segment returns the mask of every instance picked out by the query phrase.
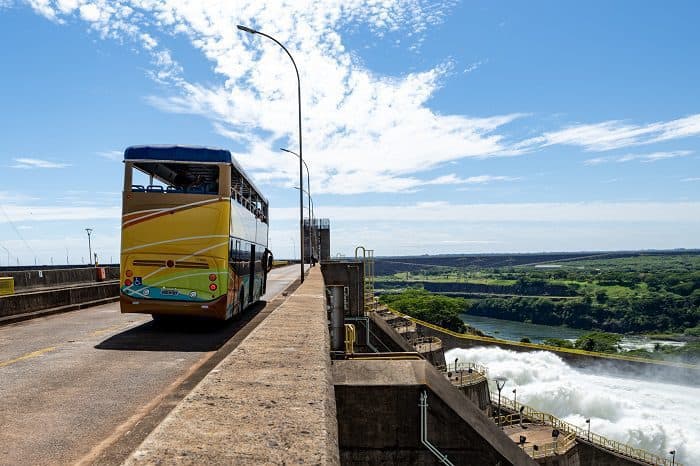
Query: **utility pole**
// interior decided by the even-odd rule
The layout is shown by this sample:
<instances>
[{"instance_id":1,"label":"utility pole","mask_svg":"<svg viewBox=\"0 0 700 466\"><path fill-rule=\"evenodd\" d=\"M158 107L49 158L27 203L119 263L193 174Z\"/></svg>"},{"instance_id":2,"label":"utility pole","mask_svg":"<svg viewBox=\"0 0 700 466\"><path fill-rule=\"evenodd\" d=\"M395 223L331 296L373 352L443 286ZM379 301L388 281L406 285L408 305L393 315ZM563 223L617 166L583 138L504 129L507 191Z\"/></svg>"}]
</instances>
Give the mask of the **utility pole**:
<instances>
[{"instance_id":1,"label":"utility pole","mask_svg":"<svg viewBox=\"0 0 700 466\"><path fill-rule=\"evenodd\" d=\"M92 257L91 240L91 234L93 230L92 228L85 228L86 233L87 232L89 248L89 253L88 257L90 261Z\"/></svg>"}]
</instances>

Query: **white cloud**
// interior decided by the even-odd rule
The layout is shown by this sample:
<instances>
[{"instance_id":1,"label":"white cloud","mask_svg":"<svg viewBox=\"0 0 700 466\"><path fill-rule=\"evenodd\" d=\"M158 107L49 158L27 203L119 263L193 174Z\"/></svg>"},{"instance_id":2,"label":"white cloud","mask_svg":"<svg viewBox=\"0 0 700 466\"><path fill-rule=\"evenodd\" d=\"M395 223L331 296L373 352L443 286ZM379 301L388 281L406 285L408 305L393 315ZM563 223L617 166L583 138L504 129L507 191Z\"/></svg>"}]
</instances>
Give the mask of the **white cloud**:
<instances>
[{"instance_id":1,"label":"white cloud","mask_svg":"<svg viewBox=\"0 0 700 466\"><path fill-rule=\"evenodd\" d=\"M625 123L615 120L592 124L573 125L558 131L546 132L541 136L527 140L522 144L526 147L544 147L558 144L579 146L588 151L604 151L626 147L648 144L674 139L700 135L700 114L694 114L689 116L669 121L638 125Z\"/></svg>"},{"instance_id":2,"label":"white cloud","mask_svg":"<svg viewBox=\"0 0 700 466\"><path fill-rule=\"evenodd\" d=\"M479 61L469 64L463 71L463 73L466 74L470 73L478 69L483 63L483 61Z\"/></svg>"},{"instance_id":3,"label":"white cloud","mask_svg":"<svg viewBox=\"0 0 700 466\"><path fill-rule=\"evenodd\" d=\"M96 154L100 157L115 161L122 161L123 159L123 152L118 150L114 150L110 151L99 152Z\"/></svg>"},{"instance_id":4,"label":"white cloud","mask_svg":"<svg viewBox=\"0 0 700 466\"><path fill-rule=\"evenodd\" d=\"M15 164L11 166L12 168L29 169L34 169L38 168L41 169L62 168L69 167L69 164L53 162L40 159L30 158L14 158Z\"/></svg>"},{"instance_id":5,"label":"white cloud","mask_svg":"<svg viewBox=\"0 0 700 466\"><path fill-rule=\"evenodd\" d=\"M454 2L431 2L424 0L388 0L380 3L369 0L299 1L284 5L246 1L179 2L164 0L103 2L79 0L78 10L56 7L48 13L44 7L55 3L31 4L48 18L79 10L79 16L104 37L129 38L151 53L154 62L153 79L171 84L174 95L150 97L149 101L165 111L197 114L211 119L218 133L248 143L248 150L238 156L245 166L257 170L260 179L293 182L295 163L271 150L282 144L295 148L297 136L296 119L296 84L290 62L275 44L260 36L251 36L235 30L234 24L264 25L264 30L287 45L298 63L301 74L305 141L304 153L318 186L311 186L314 192L348 193L402 191L426 182L410 176L463 157L483 157L514 153L499 130L522 114L499 115L486 118L474 118L462 115L440 115L426 106L452 65L446 62L427 70L396 77L379 76L366 69L345 47L339 31L363 23L378 35L398 31L417 40L430 26L439 23ZM207 85L186 81L170 51L159 47L158 35L182 34L212 62L221 82Z\"/></svg>"},{"instance_id":6,"label":"white cloud","mask_svg":"<svg viewBox=\"0 0 700 466\"><path fill-rule=\"evenodd\" d=\"M119 220L121 217L121 207L115 206L78 207L68 206L21 205L5 205L3 208L5 215L0 216L0 224L6 223L8 218L13 222L33 222L56 221L89 220L92 219L110 219Z\"/></svg>"},{"instance_id":7,"label":"white cloud","mask_svg":"<svg viewBox=\"0 0 700 466\"><path fill-rule=\"evenodd\" d=\"M85 20L85 21L94 22L98 21L100 18L100 9L94 4L86 4L79 7L80 14L81 18Z\"/></svg>"},{"instance_id":8,"label":"white cloud","mask_svg":"<svg viewBox=\"0 0 700 466\"><path fill-rule=\"evenodd\" d=\"M516 181L521 179L518 177L485 175L472 176L465 178L461 178L454 174L451 174L443 176L425 182L424 184L438 185L449 184L485 184L502 181Z\"/></svg>"},{"instance_id":9,"label":"white cloud","mask_svg":"<svg viewBox=\"0 0 700 466\"><path fill-rule=\"evenodd\" d=\"M377 205L350 207L342 206L317 206L317 217L329 217L336 221L377 222L463 222L467 218L471 222L492 222L496 223L515 222L547 222L560 223L564 222L611 223L638 222L665 222L700 223L700 216L689 216L687 212L700 212L700 202L588 202L566 203L533 203L455 204L443 202L406 205ZM298 219L299 211L295 208L272 208L271 218L278 220L291 220Z\"/></svg>"},{"instance_id":10,"label":"white cloud","mask_svg":"<svg viewBox=\"0 0 700 466\"><path fill-rule=\"evenodd\" d=\"M454 7L454 1L406 0L300 0L283 4L273 2L213 0L202 2L164 0L26 0L37 12L56 22L67 16L79 17L103 37L136 42L150 54L153 68L147 73L171 94L147 97L147 101L165 111L199 115L210 120L216 132L243 144L245 148L237 157L245 167L254 171L257 180L291 185L296 178L295 161L277 151L280 146L297 149L297 85L290 61L277 45L261 36L245 34L235 29L237 23L259 28L286 44L299 66L302 94L304 155L312 171L312 191L343 194L410 191L434 182L423 175L430 169L464 158L516 155L554 145L575 145L592 152L700 135L700 113L662 123L632 124L616 120L571 126L519 142L506 136L505 126L526 114L511 113L478 119L464 114L442 114L432 110L429 103L455 65L448 60L422 71L396 76L381 76L367 69L345 45L342 32L367 26L375 35L402 34L415 44ZM175 53L161 45L174 34L185 38L212 63L215 76L206 83L188 81ZM472 71L480 62L466 68Z\"/></svg>"},{"instance_id":11,"label":"white cloud","mask_svg":"<svg viewBox=\"0 0 700 466\"><path fill-rule=\"evenodd\" d=\"M687 150L680 150L676 151L657 152L645 154L628 154L620 156L606 157L600 157L588 159L583 162L586 165L597 165L609 162L616 162L621 163L633 161L639 161L645 163L649 163L669 159L683 157L693 154L693 151Z\"/></svg>"},{"instance_id":12,"label":"white cloud","mask_svg":"<svg viewBox=\"0 0 700 466\"><path fill-rule=\"evenodd\" d=\"M684 182L695 182L700 181L700 177L688 177L690 178L685 178L680 181Z\"/></svg>"}]
</instances>

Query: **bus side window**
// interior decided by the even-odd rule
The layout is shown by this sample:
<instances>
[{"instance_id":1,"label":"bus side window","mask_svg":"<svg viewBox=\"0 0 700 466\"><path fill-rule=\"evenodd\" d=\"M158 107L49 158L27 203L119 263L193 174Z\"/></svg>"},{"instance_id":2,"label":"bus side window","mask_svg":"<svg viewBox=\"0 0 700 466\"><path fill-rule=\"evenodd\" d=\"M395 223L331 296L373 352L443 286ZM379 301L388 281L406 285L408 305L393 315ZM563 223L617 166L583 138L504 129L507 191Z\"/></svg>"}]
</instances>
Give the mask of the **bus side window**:
<instances>
[{"instance_id":1,"label":"bus side window","mask_svg":"<svg viewBox=\"0 0 700 466\"><path fill-rule=\"evenodd\" d=\"M241 271L241 265L240 261L241 255L241 245L239 240L232 241L233 245L233 249L231 257L234 262L234 272L239 275Z\"/></svg>"}]
</instances>

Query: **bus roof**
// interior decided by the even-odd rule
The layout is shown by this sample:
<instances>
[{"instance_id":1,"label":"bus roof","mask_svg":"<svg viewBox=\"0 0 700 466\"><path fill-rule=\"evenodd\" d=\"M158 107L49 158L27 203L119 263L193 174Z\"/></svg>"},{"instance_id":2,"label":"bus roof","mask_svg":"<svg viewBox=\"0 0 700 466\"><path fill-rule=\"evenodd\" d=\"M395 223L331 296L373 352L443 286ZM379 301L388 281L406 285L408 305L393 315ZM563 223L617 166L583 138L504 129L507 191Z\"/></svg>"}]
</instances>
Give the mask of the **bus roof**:
<instances>
[{"instance_id":1,"label":"bus roof","mask_svg":"<svg viewBox=\"0 0 700 466\"><path fill-rule=\"evenodd\" d=\"M128 161L132 160L139 161L151 160L156 161L222 163L232 164L239 173L252 188L263 202L268 203L266 198L250 179L228 150L216 148L210 148L198 146L174 145L143 145L141 146L131 146L126 149L124 153L124 160Z\"/></svg>"},{"instance_id":2,"label":"bus roof","mask_svg":"<svg viewBox=\"0 0 700 466\"><path fill-rule=\"evenodd\" d=\"M145 145L143 146L132 146L127 148L124 153L124 160L161 160L191 162L207 162L232 163L232 158L231 153L227 150L202 147L192 146L170 145Z\"/></svg>"}]
</instances>

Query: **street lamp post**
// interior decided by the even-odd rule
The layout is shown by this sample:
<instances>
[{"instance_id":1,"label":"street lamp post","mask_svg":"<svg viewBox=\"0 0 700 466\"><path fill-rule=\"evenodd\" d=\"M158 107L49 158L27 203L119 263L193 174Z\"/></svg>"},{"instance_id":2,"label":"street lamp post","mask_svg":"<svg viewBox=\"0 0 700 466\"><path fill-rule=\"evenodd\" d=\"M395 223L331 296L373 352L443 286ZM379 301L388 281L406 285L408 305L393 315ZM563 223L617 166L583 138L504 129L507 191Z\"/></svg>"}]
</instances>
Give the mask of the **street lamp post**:
<instances>
[{"instance_id":1,"label":"street lamp post","mask_svg":"<svg viewBox=\"0 0 700 466\"><path fill-rule=\"evenodd\" d=\"M311 243L314 239L313 231L314 231L312 222L313 216L312 214L313 210L313 205L311 200L310 189L310 173L308 165L300 156L300 155L295 152L285 148L280 148L280 150L291 154L299 158L303 163L306 169L307 175L307 189L306 191L308 199L309 211L309 230L311 234ZM312 244L311 246L310 257L310 262L313 263L312 259L314 249Z\"/></svg>"},{"instance_id":2,"label":"street lamp post","mask_svg":"<svg viewBox=\"0 0 700 466\"><path fill-rule=\"evenodd\" d=\"M590 418L587 418L585 422L587 423L588 427L587 434L587 438L590 443Z\"/></svg>"},{"instance_id":3,"label":"street lamp post","mask_svg":"<svg viewBox=\"0 0 700 466\"><path fill-rule=\"evenodd\" d=\"M498 391L498 409L497 413L498 415L498 420L497 424L500 428L501 424L501 392L506 382L506 379L504 378L499 377L494 379L495 380Z\"/></svg>"},{"instance_id":4,"label":"street lamp post","mask_svg":"<svg viewBox=\"0 0 700 466\"><path fill-rule=\"evenodd\" d=\"M673 450L669 451L669 454L672 455L672 465L675 465L675 460L676 450Z\"/></svg>"},{"instance_id":5,"label":"street lamp post","mask_svg":"<svg viewBox=\"0 0 700 466\"><path fill-rule=\"evenodd\" d=\"M86 231L88 236L89 250L89 257L88 255L89 261L90 261L92 257L91 242L91 234L93 230L92 228L85 228L85 232Z\"/></svg>"},{"instance_id":6,"label":"street lamp post","mask_svg":"<svg viewBox=\"0 0 700 466\"><path fill-rule=\"evenodd\" d=\"M296 73L298 85L298 118L299 158L299 180L300 186L303 186L303 160L302 137L302 125L301 102L301 89L299 72L296 64L290 52L278 40L271 36L257 30L241 25L237 25L237 28L242 31L253 35L258 34L271 40L281 47L289 57L292 62ZM303 216L303 194L300 190L299 198L300 224L300 244L301 250L300 259L300 279L303 284L304 280L304 239Z\"/></svg>"}]
</instances>

